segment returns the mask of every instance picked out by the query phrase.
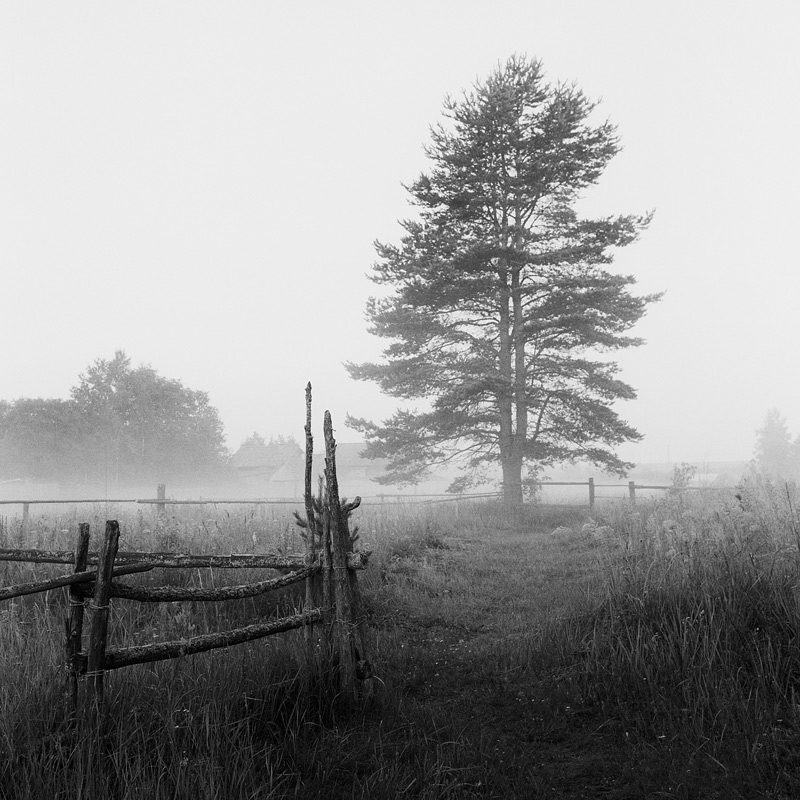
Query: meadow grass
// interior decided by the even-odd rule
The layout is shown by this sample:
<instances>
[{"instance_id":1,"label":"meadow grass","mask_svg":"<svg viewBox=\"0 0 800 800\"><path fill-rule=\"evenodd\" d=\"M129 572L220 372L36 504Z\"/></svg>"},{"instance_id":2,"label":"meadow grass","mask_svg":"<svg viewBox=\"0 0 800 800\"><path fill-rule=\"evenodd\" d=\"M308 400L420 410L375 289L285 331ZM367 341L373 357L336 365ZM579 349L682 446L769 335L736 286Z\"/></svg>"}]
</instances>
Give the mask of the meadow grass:
<instances>
[{"instance_id":1,"label":"meadow grass","mask_svg":"<svg viewBox=\"0 0 800 800\"><path fill-rule=\"evenodd\" d=\"M373 551L368 569L360 574L369 657L376 669L356 709L339 702L328 672L306 662L302 634L292 633L194 657L122 669L107 676L108 711L102 735L92 739L69 723L61 694L64 600L61 591L0 603L0 798L495 798L796 797L800 792L800 721L795 693L800 674L798 524L792 492L753 477L735 496L678 493L662 501L587 509L532 506L510 511L495 503L366 507L356 512L362 549ZM4 524L0 545L72 549L78 521L89 521L97 538L108 515L121 519L122 548L206 552L302 552L302 542L286 507L224 509L184 507L162 521L150 512L98 508L34 517L24 537L17 519ZM271 596L226 603L139 604L114 602L111 645L177 638L281 615L302 602L291 588ZM239 570L167 570L130 578L130 582L224 585L262 577ZM62 567L0 563L1 585L65 571Z\"/></svg>"}]
</instances>

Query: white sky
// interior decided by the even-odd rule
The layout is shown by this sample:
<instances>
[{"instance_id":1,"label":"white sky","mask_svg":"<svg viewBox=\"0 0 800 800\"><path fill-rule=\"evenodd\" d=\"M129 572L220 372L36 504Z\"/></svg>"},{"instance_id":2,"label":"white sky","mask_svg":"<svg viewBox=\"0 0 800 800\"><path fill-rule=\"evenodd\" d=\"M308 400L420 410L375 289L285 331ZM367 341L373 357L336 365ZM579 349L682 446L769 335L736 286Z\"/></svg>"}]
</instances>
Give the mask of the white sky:
<instances>
[{"instance_id":1,"label":"white sky","mask_svg":"<svg viewBox=\"0 0 800 800\"><path fill-rule=\"evenodd\" d=\"M800 195L800 3L786 2L509 1L505 2L37 2L0 0L0 354L1 398L65 397L89 363L123 348L132 359L211 395L233 449L250 433L303 435L305 382L314 383L318 429L324 408L331 409L340 442L359 438L344 427L344 414L384 418L396 407L372 385L350 381L341 362L375 359L383 343L367 335L363 305L376 287L365 278L374 259L372 240L399 241L398 220L412 213L402 186L427 167L422 148L448 94L458 94L514 52L540 57L551 81L574 80L618 126L624 147L586 203L594 213L657 213L643 240L619 253L616 269L637 275L639 292L668 292L637 328L649 343L620 357L624 377L640 394L620 410L647 438L620 453L633 461L748 459L767 408L777 406L800 433L799 273L794 245Z\"/></svg>"}]
</instances>

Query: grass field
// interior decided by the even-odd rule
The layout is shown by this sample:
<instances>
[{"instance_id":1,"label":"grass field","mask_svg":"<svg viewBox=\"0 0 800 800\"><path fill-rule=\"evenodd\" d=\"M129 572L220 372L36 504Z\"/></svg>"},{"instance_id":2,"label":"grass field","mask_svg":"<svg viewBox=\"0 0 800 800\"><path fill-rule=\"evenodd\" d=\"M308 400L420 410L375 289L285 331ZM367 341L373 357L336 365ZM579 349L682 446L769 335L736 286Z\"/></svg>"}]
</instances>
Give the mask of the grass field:
<instances>
[{"instance_id":1,"label":"grass field","mask_svg":"<svg viewBox=\"0 0 800 800\"><path fill-rule=\"evenodd\" d=\"M374 550L368 570L361 574L369 656L376 670L357 709L338 704L323 673L306 667L300 634L288 634L210 654L122 670L107 677L109 712L102 738L87 741L66 724L61 692L64 597L58 592L0 603L0 798L14 798L607 798L792 798L800 796L800 594L800 526L791 492L753 478L735 496L676 496L657 502L609 505L589 517L587 510L531 506L514 514L491 503L470 506L412 506L356 512L363 548ZM286 512L182 510L166 520L120 511L123 549L173 549L209 552L301 551L301 542ZM299 599L288 589L278 596L224 604L114 605L111 643L174 638L261 619L297 605ZM76 521L90 521L97 536L108 511L98 507L75 515L34 517L23 542L17 520L8 520L0 535L0 547L73 547ZM256 575L206 570L130 578L142 582L239 583ZM0 564L0 586L64 571L63 567Z\"/></svg>"}]
</instances>

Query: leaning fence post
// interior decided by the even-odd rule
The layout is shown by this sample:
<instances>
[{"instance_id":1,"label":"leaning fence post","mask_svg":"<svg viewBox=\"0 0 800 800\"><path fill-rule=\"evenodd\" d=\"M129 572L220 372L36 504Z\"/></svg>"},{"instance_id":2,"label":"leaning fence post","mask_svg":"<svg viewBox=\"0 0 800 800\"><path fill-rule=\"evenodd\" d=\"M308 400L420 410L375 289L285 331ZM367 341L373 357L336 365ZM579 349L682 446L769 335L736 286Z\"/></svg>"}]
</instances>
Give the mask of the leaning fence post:
<instances>
[{"instance_id":1,"label":"leaning fence post","mask_svg":"<svg viewBox=\"0 0 800 800\"><path fill-rule=\"evenodd\" d=\"M636 487L634 481L629 481L628 485L629 489L629 498L631 503L635 505L636 499Z\"/></svg>"},{"instance_id":2,"label":"leaning fence post","mask_svg":"<svg viewBox=\"0 0 800 800\"><path fill-rule=\"evenodd\" d=\"M77 715L78 705L78 676L79 666L77 662L77 656L81 652L84 611L84 598L82 585L74 584L69 587L69 609L66 628L67 637L66 642L66 680L65 693L73 715ZM85 571L87 566L90 531L89 523L80 523L79 528L79 533L75 551L74 569L76 573Z\"/></svg>"},{"instance_id":3,"label":"leaning fence post","mask_svg":"<svg viewBox=\"0 0 800 800\"><path fill-rule=\"evenodd\" d=\"M106 523L105 538L98 558L97 575L94 596L91 606L93 610L87 653L87 685L89 696L90 711L99 719L103 703L103 678L109 614L109 606L111 591L111 576L119 542L119 523L109 519Z\"/></svg>"},{"instance_id":4,"label":"leaning fence post","mask_svg":"<svg viewBox=\"0 0 800 800\"><path fill-rule=\"evenodd\" d=\"M595 489L594 478L590 477L588 480L589 498L589 505L590 509L593 509L595 505Z\"/></svg>"}]
</instances>

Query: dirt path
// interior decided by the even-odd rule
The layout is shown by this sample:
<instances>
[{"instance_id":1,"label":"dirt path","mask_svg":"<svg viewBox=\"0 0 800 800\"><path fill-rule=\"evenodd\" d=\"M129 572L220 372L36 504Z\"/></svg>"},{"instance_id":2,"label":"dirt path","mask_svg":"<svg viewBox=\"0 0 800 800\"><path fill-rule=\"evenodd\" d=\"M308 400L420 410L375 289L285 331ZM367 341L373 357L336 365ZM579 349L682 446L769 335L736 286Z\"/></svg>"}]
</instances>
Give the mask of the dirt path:
<instances>
[{"instance_id":1,"label":"dirt path","mask_svg":"<svg viewBox=\"0 0 800 800\"><path fill-rule=\"evenodd\" d=\"M447 730L460 745L463 757L456 767L468 773L471 758L476 779L464 782L460 796L526 798L640 798L646 796L630 765L632 756L623 730L598 710L584 706L560 674L564 663L547 650L548 632L562 619L578 609L603 572L599 547L578 535L568 538L530 531L508 530L444 539L441 546L395 560L382 578L402 605L386 623L403 637L406 654L401 670L407 701L417 713Z\"/></svg>"}]
</instances>

